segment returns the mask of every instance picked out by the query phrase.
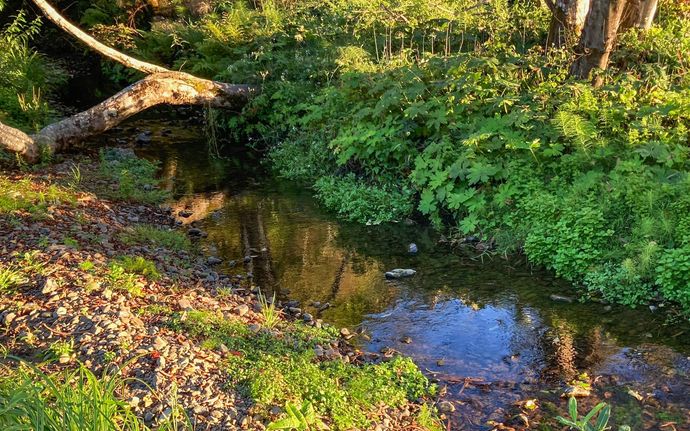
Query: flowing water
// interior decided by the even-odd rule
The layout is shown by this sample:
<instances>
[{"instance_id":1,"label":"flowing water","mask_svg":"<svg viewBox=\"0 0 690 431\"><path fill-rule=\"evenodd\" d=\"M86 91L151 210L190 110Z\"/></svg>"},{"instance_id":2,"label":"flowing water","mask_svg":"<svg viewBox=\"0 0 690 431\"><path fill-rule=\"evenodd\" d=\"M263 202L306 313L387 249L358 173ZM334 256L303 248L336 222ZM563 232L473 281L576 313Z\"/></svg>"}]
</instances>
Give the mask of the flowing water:
<instances>
[{"instance_id":1,"label":"flowing water","mask_svg":"<svg viewBox=\"0 0 690 431\"><path fill-rule=\"evenodd\" d=\"M520 259L484 258L483 262L453 251L439 241L440 235L425 227L404 225L362 226L343 223L319 209L310 194L293 185L265 178L244 150L230 151L224 160L209 158L201 130L139 120L116 135L129 140L142 130L153 130L153 142L137 149L140 155L161 161L164 186L173 192L175 210L190 209L194 214L185 220L209 232L204 246L225 260L219 269L229 273L251 270L257 285L283 299L299 300L303 310L328 323L363 333L352 340L367 351L380 352L392 349L412 357L431 378L437 380L458 407L451 416L453 429L488 430L487 420L500 422L520 412L520 402L536 397L539 412L547 417L564 413L565 401L559 397L567 383L585 372L594 380L593 395L582 402L588 407L603 399L614 405L615 422L637 429L690 430L690 329L678 324L666 324L663 310L637 309L551 299L554 294L578 298L569 286L545 273L533 271ZM384 272L394 268L413 268L418 272L413 278L385 281ZM255 255L250 268L244 267L243 258L248 252ZM408 244L414 242L419 248L417 255L408 255ZM515 415L513 423L525 422Z\"/></svg>"}]
</instances>

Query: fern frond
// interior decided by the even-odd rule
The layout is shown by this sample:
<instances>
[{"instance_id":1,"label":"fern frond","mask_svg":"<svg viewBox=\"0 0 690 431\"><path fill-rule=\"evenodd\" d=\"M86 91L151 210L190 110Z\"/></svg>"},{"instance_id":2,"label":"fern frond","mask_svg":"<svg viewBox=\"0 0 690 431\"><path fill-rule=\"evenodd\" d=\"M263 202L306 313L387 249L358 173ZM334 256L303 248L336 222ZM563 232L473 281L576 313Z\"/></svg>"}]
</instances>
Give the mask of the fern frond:
<instances>
[{"instance_id":1,"label":"fern frond","mask_svg":"<svg viewBox=\"0 0 690 431\"><path fill-rule=\"evenodd\" d=\"M569 140L579 148L585 151L589 150L598 140L598 132L596 126L592 122L573 112L561 109L555 115L552 122L562 136Z\"/></svg>"}]
</instances>

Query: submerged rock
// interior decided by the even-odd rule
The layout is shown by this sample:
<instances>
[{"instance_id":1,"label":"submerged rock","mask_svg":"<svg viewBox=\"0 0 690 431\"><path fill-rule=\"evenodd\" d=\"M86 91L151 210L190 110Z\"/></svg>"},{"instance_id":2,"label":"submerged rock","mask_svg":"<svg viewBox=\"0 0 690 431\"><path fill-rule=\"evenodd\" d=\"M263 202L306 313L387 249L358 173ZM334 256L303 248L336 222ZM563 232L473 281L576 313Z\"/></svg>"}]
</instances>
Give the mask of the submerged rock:
<instances>
[{"instance_id":1,"label":"submerged rock","mask_svg":"<svg viewBox=\"0 0 690 431\"><path fill-rule=\"evenodd\" d=\"M388 279L398 279L402 278L411 277L415 275L416 271L412 269L394 269L385 273L385 278Z\"/></svg>"},{"instance_id":2,"label":"submerged rock","mask_svg":"<svg viewBox=\"0 0 690 431\"><path fill-rule=\"evenodd\" d=\"M448 401L440 401L437 406L440 413L451 413L455 411L456 409L453 403L452 403Z\"/></svg>"},{"instance_id":3,"label":"submerged rock","mask_svg":"<svg viewBox=\"0 0 690 431\"><path fill-rule=\"evenodd\" d=\"M136 136L135 140L137 145L143 145L150 144L152 141L152 132L148 131L145 131Z\"/></svg>"},{"instance_id":4,"label":"submerged rock","mask_svg":"<svg viewBox=\"0 0 690 431\"><path fill-rule=\"evenodd\" d=\"M414 243L410 243L408 246L408 253L414 255L418 253L418 248L416 244Z\"/></svg>"},{"instance_id":5,"label":"submerged rock","mask_svg":"<svg viewBox=\"0 0 690 431\"><path fill-rule=\"evenodd\" d=\"M569 297L553 294L551 296L550 294L550 299L557 302L561 302L572 303L573 301L573 299Z\"/></svg>"}]
</instances>

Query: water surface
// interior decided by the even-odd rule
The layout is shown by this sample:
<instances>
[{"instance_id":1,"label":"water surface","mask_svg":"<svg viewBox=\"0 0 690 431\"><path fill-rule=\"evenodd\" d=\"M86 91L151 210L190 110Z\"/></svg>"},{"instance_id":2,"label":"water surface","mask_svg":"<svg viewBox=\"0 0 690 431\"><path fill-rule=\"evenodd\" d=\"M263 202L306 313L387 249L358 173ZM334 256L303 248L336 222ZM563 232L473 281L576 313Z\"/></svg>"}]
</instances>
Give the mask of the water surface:
<instances>
[{"instance_id":1,"label":"water surface","mask_svg":"<svg viewBox=\"0 0 690 431\"><path fill-rule=\"evenodd\" d=\"M328 323L364 333L353 340L365 350L375 352L394 350L412 356L422 369L447 389L449 398L457 401L458 409L452 416L452 429L488 430L487 420L504 421L520 411L516 403L537 397L540 411L549 416L564 412L564 401L559 398L565 384L584 372L595 379L594 395L583 402L589 406L604 398L613 404L616 424L629 424L634 429L690 430L690 333L685 326L665 323L665 313L644 307L634 309L591 303L553 301L552 293L577 298L569 286L545 273L531 270L520 258L485 257L483 261L449 249L432 229L409 225L361 226L341 222L318 208L310 193L285 182L268 180L245 150L225 151L227 159L210 158L200 130L141 120L117 134L131 138L142 130L153 130L153 142L137 149L140 154L161 161L164 184L174 195L174 208L194 211L185 223L196 223L207 232L206 247L226 261L220 269L229 272L250 270L260 288L281 298L298 300L303 310ZM382 273L393 268L413 268L419 272L413 278L387 282ZM418 255L406 253L410 242L418 244ZM247 254L255 256L248 269L241 263ZM513 416L513 425L523 420Z\"/></svg>"}]
</instances>

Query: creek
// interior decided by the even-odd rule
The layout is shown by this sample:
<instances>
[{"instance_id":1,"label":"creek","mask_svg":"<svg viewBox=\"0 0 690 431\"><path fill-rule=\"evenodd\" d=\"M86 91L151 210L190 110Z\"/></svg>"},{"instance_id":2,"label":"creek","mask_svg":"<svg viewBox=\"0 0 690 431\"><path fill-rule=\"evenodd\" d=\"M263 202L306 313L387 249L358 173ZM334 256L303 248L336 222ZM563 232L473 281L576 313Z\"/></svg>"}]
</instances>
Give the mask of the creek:
<instances>
[{"instance_id":1,"label":"creek","mask_svg":"<svg viewBox=\"0 0 690 431\"><path fill-rule=\"evenodd\" d=\"M518 407L526 399L537 399L538 410L545 415L565 414L565 402L560 396L567 384L585 372L593 382L591 395L580 402L589 408L601 399L612 404L616 424L629 424L633 430L690 430L690 328L665 322L667 313L645 307L631 308L579 302L577 292L550 274L531 269L523 259L461 253L439 242L440 234L427 227L402 223L367 227L340 222L319 208L309 192L265 174L246 149L225 150L223 159L209 157L202 129L180 125L174 120L139 119L110 134L108 140L133 143L143 130L152 131L150 141L136 147L137 154L161 162L163 186L172 192L174 211L189 210L193 215L180 219L209 233L202 246L224 260L217 270L228 273L252 271L255 283L270 296L298 301L302 310L325 322L361 334L352 339L363 351L380 352L393 350L412 357L431 379L436 379L455 403L452 429L485 430L490 419L500 422L520 411ZM383 273L394 268L412 268L418 272L412 277L388 282ZM254 255L249 268L242 262L247 253ZM408 244L415 243L419 253L410 256ZM574 299L570 303L554 294Z\"/></svg>"}]
</instances>

